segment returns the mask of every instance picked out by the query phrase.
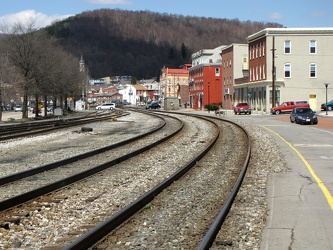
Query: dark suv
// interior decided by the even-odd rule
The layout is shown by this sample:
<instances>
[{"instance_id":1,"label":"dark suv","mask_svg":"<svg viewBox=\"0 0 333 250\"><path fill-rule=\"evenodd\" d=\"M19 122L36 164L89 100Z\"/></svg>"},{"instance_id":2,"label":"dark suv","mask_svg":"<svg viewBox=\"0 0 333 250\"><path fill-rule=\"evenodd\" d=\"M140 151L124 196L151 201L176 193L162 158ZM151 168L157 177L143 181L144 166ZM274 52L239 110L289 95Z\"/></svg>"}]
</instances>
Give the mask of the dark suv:
<instances>
[{"instance_id":1,"label":"dark suv","mask_svg":"<svg viewBox=\"0 0 333 250\"><path fill-rule=\"evenodd\" d=\"M160 104L158 103L152 103L148 106L146 106L146 109L157 109L161 108Z\"/></svg>"}]
</instances>

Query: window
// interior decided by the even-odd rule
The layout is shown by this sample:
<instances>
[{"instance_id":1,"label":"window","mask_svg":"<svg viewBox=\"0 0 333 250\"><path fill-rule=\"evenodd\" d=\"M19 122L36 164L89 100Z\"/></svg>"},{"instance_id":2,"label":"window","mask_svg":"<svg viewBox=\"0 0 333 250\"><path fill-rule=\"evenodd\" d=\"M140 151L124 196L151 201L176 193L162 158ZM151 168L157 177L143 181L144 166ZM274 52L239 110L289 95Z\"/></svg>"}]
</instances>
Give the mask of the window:
<instances>
[{"instance_id":1,"label":"window","mask_svg":"<svg viewBox=\"0 0 333 250\"><path fill-rule=\"evenodd\" d=\"M256 76L255 80L256 80L260 79L258 77L258 66L256 66Z\"/></svg>"},{"instance_id":2,"label":"window","mask_svg":"<svg viewBox=\"0 0 333 250\"><path fill-rule=\"evenodd\" d=\"M258 44L256 44L256 53L255 54L257 59L258 57Z\"/></svg>"},{"instance_id":3,"label":"window","mask_svg":"<svg viewBox=\"0 0 333 250\"><path fill-rule=\"evenodd\" d=\"M284 77L286 78L290 78L291 76L291 65L289 64L285 64L284 67Z\"/></svg>"},{"instance_id":4,"label":"window","mask_svg":"<svg viewBox=\"0 0 333 250\"><path fill-rule=\"evenodd\" d=\"M310 78L316 78L316 64L315 63L311 63L310 66Z\"/></svg>"},{"instance_id":5,"label":"window","mask_svg":"<svg viewBox=\"0 0 333 250\"><path fill-rule=\"evenodd\" d=\"M284 53L286 54L290 54L291 52L291 41L290 40L286 40L284 43Z\"/></svg>"},{"instance_id":6,"label":"window","mask_svg":"<svg viewBox=\"0 0 333 250\"><path fill-rule=\"evenodd\" d=\"M311 40L310 43L310 54L315 54L316 52L316 41L315 40Z\"/></svg>"},{"instance_id":7,"label":"window","mask_svg":"<svg viewBox=\"0 0 333 250\"><path fill-rule=\"evenodd\" d=\"M215 68L215 76L220 76L220 69L219 68Z\"/></svg>"}]
</instances>

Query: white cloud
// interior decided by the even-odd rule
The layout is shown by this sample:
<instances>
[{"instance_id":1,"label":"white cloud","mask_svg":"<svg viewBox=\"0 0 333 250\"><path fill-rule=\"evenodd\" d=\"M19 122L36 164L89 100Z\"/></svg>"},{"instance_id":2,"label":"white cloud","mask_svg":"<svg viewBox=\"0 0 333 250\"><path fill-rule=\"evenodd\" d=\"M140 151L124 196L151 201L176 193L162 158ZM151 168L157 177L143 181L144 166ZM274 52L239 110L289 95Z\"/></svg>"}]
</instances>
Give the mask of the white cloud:
<instances>
[{"instance_id":1,"label":"white cloud","mask_svg":"<svg viewBox=\"0 0 333 250\"><path fill-rule=\"evenodd\" d=\"M17 24L17 23L21 23L23 24L29 22L34 22L35 24L35 28L41 28L50 25L55 21L58 21L69 17L73 15L57 15L47 16L46 14L32 10L26 10L20 12L3 16L0 16L0 22L7 25L11 26Z\"/></svg>"},{"instance_id":2,"label":"white cloud","mask_svg":"<svg viewBox=\"0 0 333 250\"><path fill-rule=\"evenodd\" d=\"M324 13L326 12L312 12L312 14L311 12L309 16L312 17L319 17L327 15Z\"/></svg>"},{"instance_id":3,"label":"white cloud","mask_svg":"<svg viewBox=\"0 0 333 250\"><path fill-rule=\"evenodd\" d=\"M125 0L85 0L88 2L93 4L110 5L127 5L131 3Z\"/></svg>"},{"instance_id":4,"label":"white cloud","mask_svg":"<svg viewBox=\"0 0 333 250\"><path fill-rule=\"evenodd\" d=\"M267 17L270 19L283 19L283 16L279 13L272 13Z\"/></svg>"}]
</instances>

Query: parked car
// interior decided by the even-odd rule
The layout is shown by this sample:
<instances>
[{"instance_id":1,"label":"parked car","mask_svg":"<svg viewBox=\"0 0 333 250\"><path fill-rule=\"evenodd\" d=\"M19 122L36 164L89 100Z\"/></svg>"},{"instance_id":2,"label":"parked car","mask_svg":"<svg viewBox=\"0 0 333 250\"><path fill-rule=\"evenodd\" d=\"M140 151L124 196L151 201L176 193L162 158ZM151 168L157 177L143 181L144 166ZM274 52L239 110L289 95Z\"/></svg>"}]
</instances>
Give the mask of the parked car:
<instances>
[{"instance_id":1,"label":"parked car","mask_svg":"<svg viewBox=\"0 0 333 250\"><path fill-rule=\"evenodd\" d=\"M96 110L111 110L115 108L116 107L115 103L104 103L101 105L96 106Z\"/></svg>"},{"instance_id":2,"label":"parked car","mask_svg":"<svg viewBox=\"0 0 333 250\"><path fill-rule=\"evenodd\" d=\"M333 109L333 98L331 101L327 102L327 109L328 111L332 111ZM327 111L326 110L326 103L322 103L324 104L321 104L321 110Z\"/></svg>"},{"instance_id":3,"label":"parked car","mask_svg":"<svg viewBox=\"0 0 333 250\"><path fill-rule=\"evenodd\" d=\"M297 124L318 124L318 119L315 113L317 113L310 108L294 108L291 113L290 116L290 122L293 123L295 122Z\"/></svg>"},{"instance_id":4,"label":"parked car","mask_svg":"<svg viewBox=\"0 0 333 250\"><path fill-rule=\"evenodd\" d=\"M16 105L14 109L15 112L21 112L22 110L22 106L20 105Z\"/></svg>"},{"instance_id":5,"label":"parked car","mask_svg":"<svg viewBox=\"0 0 333 250\"><path fill-rule=\"evenodd\" d=\"M276 115L283 113L291 112L294 108L298 108L305 107L309 108L310 106L308 102L304 100L299 100L301 101L287 101L282 103L282 104L275 107L271 108L271 110L270 110L272 114L278 114Z\"/></svg>"},{"instance_id":6,"label":"parked car","mask_svg":"<svg viewBox=\"0 0 333 250\"><path fill-rule=\"evenodd\" d=\"M247 114L251 114L251 107L247 104L249 103L243 102L239 103L236 103L238 104L234 107L234 111L235 115L238 114L240 115L242 113Z\"/></svg>"},{"instance_id":7,"label":"parked car","mask_svg":"<svg viewBox=\"0 0 333 250\"><path fill-rule=\"evenodd\" d=\"M48 105L47 108L47 112L52 112L53 110L53 105Z\"/></svg>"},{"instance_id":8,"label":"parked car","mask_svg":"<svg viewBox=\"0 0 333 250\"><path fill-rule=\"evenodd\" d=\"M10 111L11 109L9 106L5 105L0 107L3 109L1 110L6 111Z\"/></svg>"},{"instance_id":9,"label":"parked car","mask_svg":"<svg viewBox=\"0 0 333 250\"><path fill-rule=\"evenodd\" d=\"M151 105L146 106L146 109L157 109L161 108L160 104L155 102L153 103L149 104Z\"/></svg>"}]
</instances>

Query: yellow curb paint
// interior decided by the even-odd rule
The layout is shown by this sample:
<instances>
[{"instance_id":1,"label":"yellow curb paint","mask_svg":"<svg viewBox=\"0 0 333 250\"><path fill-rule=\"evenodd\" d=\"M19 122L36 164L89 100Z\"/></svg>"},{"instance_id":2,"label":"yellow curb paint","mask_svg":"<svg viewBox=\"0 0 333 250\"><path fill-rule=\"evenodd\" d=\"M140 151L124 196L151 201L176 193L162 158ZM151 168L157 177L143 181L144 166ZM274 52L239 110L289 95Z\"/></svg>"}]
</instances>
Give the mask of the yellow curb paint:
<instances>
[{"instance_id":1,"label":"yellow curb paint","mask_svg":"<svg viewBox=\"0 0 333 250\"><path fill-rule=\"evenodd\" d=\"M332 211L333 211L333 198L326 186L324 184L317 175L311 166L299 151L290 143L284 139L284 138L274 131L264 126L262 126L262 127L278 136L281 140L285 142L290 148L292 148L301 159L307 167L312 176L315 180L322 191Z\"/></svg>"}]
</instances>

